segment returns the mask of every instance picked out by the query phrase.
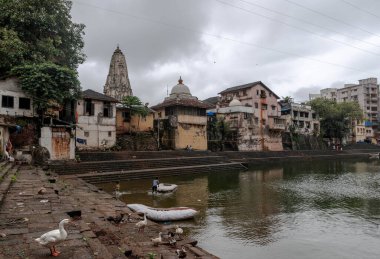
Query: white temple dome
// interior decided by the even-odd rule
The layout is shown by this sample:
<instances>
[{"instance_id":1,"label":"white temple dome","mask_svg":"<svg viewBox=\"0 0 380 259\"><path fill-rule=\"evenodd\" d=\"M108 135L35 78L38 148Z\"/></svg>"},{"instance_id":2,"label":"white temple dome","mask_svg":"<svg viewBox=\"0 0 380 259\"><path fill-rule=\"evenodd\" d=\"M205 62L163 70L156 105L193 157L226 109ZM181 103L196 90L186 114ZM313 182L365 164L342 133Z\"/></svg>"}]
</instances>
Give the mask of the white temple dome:
<instances>
[{"instance_id":1,"label":"white temple dome","mask_svg":"<svg viewBox=\"0 0 380 259\"><path fill-rule=\"evenodd\" d=\"M172 88L170 96L173 97L177 96L179 97L188 96L192 96L188 86L187 87L184 83L183 85L183 81L180 76L180 78L177 85L176 85Z\"/></svg>"},{"instance_id":2,"label":"white temple dome","mask_svg":"<svg viewBox=\"0 0 380 259\"><path fill-rule=\"evenodd\" d=\"M235 97L234 98L229 104L229 107L240 106L243 104Z\"/></svg>"}]
</instances>

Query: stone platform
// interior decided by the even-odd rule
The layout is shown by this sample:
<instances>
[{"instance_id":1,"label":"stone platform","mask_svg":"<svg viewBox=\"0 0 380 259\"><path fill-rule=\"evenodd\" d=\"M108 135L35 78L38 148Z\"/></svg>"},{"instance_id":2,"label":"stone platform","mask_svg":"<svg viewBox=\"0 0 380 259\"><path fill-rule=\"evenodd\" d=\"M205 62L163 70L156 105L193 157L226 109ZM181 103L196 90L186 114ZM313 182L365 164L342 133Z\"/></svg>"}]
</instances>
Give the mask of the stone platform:
<instances>
[{"instance_id":1,"label":"stone platform","mask_svg":"<svg viewBox=\"0 0 380 259\"><path fill-rule=\"evenodd\" d=\"M17 168L16 176L10 187L4 195L0 209L0 258L52 258L48 249L39 245L34 239L46 232L58 228L58 222L65 218L70 218L65 212L77 210L81 210L82 218L67 225L68 238L56 247L62 254L57 258L150 258L149 254L155 254L155 258L178 258L175 251L183 246L187 251L187 258L217 258L196 246L196 242L185 235L182 241L178 238L176 246L171 246L164 240L163 244L154 246L150 240L158 236L159 232L166 233L174 227L169 225L162 226L153 222L149 221L144 233L138 233L135 224L142 219L139 215L131 212L123 202L117 200L109 194L99 190L94 186L76 178L64 179L53 173L30 166L22 165ZM119 224L106 220L110 216L115 217L121 213L131 213L129 220ZM46 194L37 194L41 187L45 187Z\"/></svg>"}]
</instances>

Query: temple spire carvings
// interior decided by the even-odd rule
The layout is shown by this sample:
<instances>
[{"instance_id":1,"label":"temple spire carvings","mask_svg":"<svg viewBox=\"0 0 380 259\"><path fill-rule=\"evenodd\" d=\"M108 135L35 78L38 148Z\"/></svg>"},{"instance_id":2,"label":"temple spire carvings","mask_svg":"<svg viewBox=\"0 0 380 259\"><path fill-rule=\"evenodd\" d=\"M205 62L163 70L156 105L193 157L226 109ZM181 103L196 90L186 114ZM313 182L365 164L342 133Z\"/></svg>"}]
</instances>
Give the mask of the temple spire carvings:
<instances>
[{"instance_id":1,"label":"temple spire carvings","mask_svg":"<svg viewBox=\"0 0 380 259\"><path fill-rule=\"evenodd\" d=\"M122 102L123 97L128 96L132 96L133 94L128 75L128 71L125 57L118 45L112 56L110 64L109 73L106 82L104 86L104 94L112 97Z\"/></svg>"}]
</instances>

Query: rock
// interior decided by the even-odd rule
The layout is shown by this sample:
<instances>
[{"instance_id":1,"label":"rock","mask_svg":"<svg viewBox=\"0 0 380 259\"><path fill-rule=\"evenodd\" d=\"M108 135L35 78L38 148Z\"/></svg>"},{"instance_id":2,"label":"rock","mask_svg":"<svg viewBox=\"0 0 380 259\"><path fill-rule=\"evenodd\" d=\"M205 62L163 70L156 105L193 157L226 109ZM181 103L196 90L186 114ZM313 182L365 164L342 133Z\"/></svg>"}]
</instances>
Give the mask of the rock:
<instances>
[{"instance_id":1,"label":"rock","mask_svg":"<svg viewBox=\"0 0 380 259\"><path fill-rule=\"evenodd\" d=\"M42 195L45 194L46 194L47 190L45 189L47 188L41 187L38 192L38 194Z\"/></svg>"}]
</instances>

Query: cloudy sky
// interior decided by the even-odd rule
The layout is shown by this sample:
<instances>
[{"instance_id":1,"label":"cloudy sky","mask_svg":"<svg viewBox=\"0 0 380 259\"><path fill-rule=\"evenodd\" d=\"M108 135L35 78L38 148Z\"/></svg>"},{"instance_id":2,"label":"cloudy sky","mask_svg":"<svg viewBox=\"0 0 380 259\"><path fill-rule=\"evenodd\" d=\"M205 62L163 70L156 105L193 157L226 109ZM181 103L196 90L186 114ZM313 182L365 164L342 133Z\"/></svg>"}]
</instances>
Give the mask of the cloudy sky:
<instances>
[{"instance_id":1,"label":"cloudy sky","mask_svg":"<svg viewBox=\"0 0 380 259\"><path fill-rule=\"evenodd\" d=\"M162 101L181 75L193 94L202 100L212 96L229 87L261 80L280 96L292 96L298 101L306 100L309 93L318 93L321 88L332 87L341 87L345 83L355 83L360 79L380 76L380 12L380 1L376 0L106 0L73 0L72 15L74 22L86 24L85 50L87 61L78 68L83 89L91 89L102 92L106 79L112 54L118 44L126 57L130 80L134 94L144 102L149 102L151 106Z\"/></svg>"}]
</instances>

